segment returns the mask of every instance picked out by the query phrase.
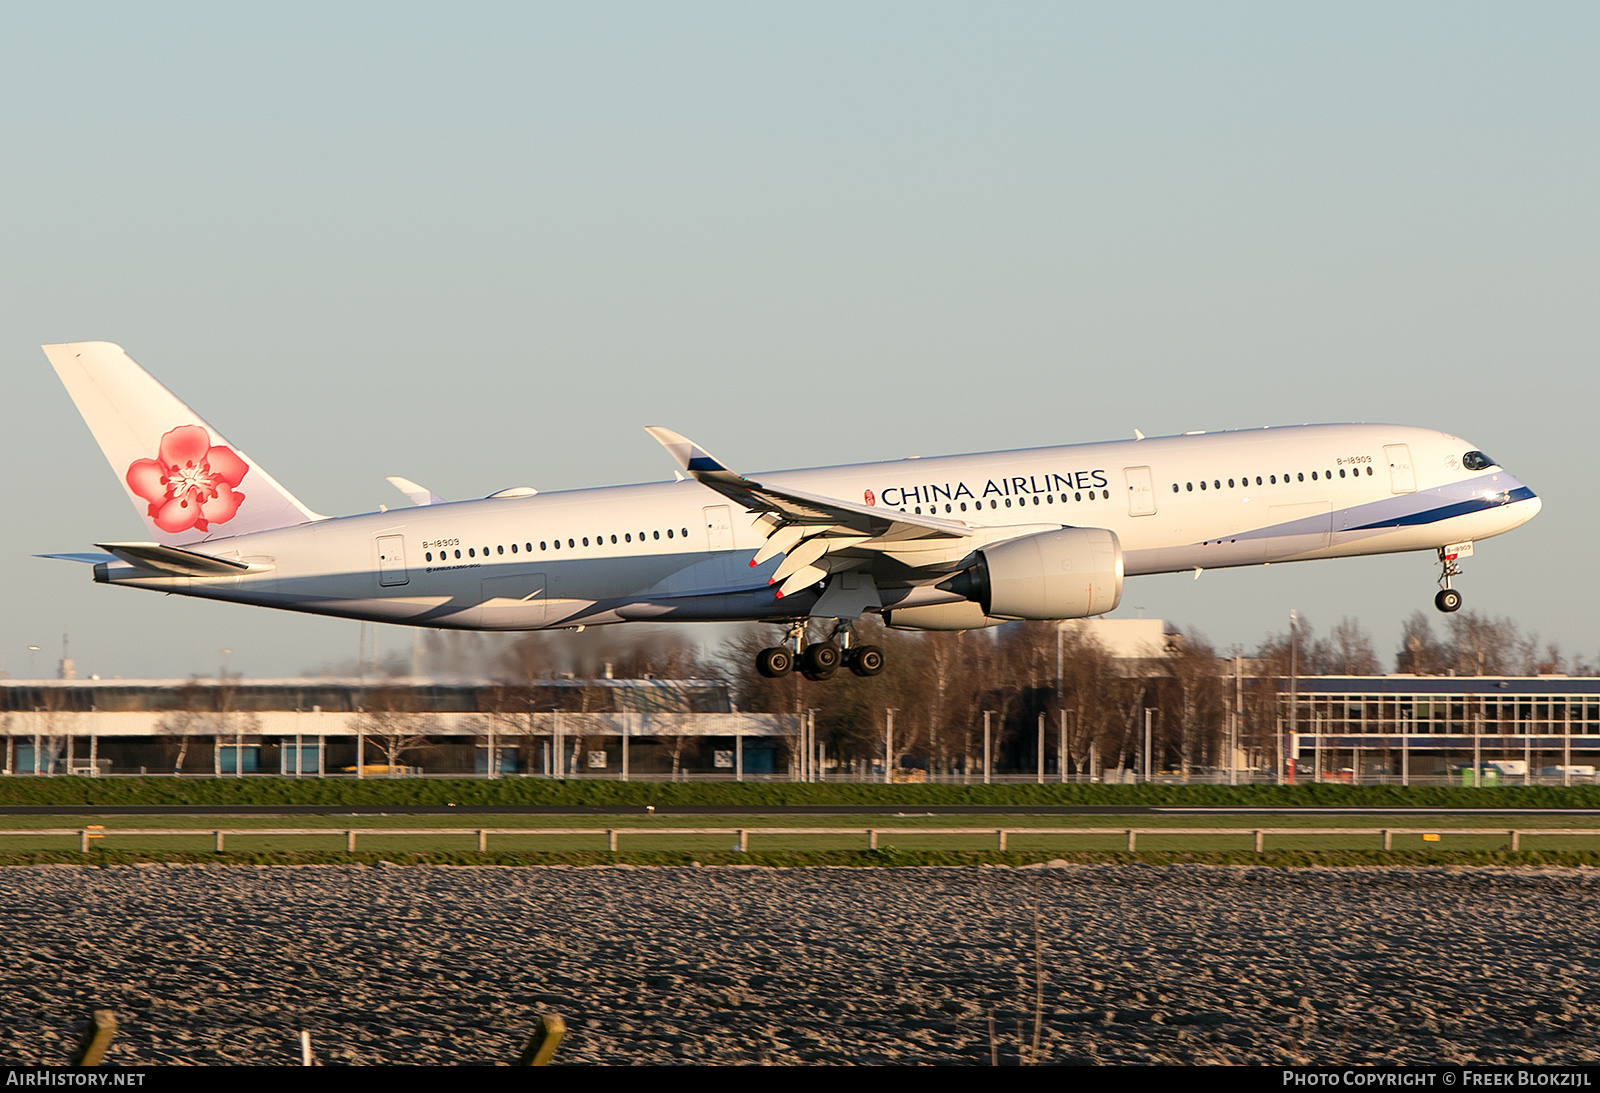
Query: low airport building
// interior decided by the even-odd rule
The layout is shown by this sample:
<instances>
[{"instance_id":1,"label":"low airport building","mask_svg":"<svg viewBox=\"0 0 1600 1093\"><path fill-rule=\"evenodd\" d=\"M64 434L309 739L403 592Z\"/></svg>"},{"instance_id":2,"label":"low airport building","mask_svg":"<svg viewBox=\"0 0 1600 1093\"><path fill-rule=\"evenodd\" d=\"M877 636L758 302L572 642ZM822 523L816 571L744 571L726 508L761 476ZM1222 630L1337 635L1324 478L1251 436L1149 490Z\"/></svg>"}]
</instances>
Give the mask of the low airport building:
<instances>
[{"instance_id":1,"label":"low airport building","mask_svg":"<svg viewBox=\"0 0 1600 1093\"><path fill-rule=\"evenodd\" d=\"M539 680L516 684L399 679L227 679L160 680L0 680L0 740L4 744L3 771L7 775L246 774L382 776L392 774L688 777L692 774L762 777L779 773L784 741L795 729L795 718L735 711L724 683L704 680Z\"/></svg>"},{"instance_id":2,"label":"low airport building","mask_svg":"<svg viewBox=\"0 0 1600 1093\"><path fill-rule=\"evenodd\" d=\"M1600 679L1589 677L1448 677L1391 675L1363 677L1322 676L1278 680L1278 725L1285 739L1291 777L1315 774L1349 781L1401 783L1417 778L1464 777L1507 784L1590 781L1600 763Z\"/></svg>"},{"instance_id":3,"label":"low airport building","mask_svg":"<svg viewBox=\"0 0 1600 1093\"><path fill-rule=\"evenodd\" d=\"M797 716L737 712L724 683L710 680L538 680L516 685L479 681L229 678L160 680L0 680L0 773L7 775L268 774L304 777L414 775L642 778L766 778L817 775L795 769L803 725ZM1262 781L1318 779L1362 783L1565 783L1593 781L1600 762L1600 679L1556 676L1521 677L1333 676L1291 678L1252 675L1242 664L1222 660L1217 667L1231 682L1223 768L1192 768L1183 780ZM1149 770L1135 747L1121 772L1093 766L1067 776L1073 780L1172 780L1172 771ZM1000 762L996 778L1033 780L1037 773L1033 733L1028 732L1015 762ZM1149 626L1122 655L1128 664L1161 660ZM882 778L871 762L847 774L832 763L830 776ZM1047 760L1048 779L1060 778L1059 767ZM973 778L971 763L950 777Z\"/></svg>"}]
</instances>

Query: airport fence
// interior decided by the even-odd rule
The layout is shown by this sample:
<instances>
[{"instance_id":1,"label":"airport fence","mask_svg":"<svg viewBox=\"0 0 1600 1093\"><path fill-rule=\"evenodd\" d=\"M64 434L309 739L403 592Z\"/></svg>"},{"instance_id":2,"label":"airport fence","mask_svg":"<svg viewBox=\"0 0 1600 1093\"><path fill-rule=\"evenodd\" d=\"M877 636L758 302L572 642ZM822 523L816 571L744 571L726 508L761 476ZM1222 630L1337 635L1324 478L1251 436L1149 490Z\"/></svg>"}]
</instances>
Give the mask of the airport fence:
<instances>
[{"instance_id":1,"label":"airport fence","mask_svg":"<svg viewBox=\"0 0 1600 1093\"><path fill-rule=\"evenodd\" d=\"M249 850L296 848L354 853L375 843L390 851L423 841L416 849L489 852L493 839L496 849L621 852L624 838L636 850L709 848L749 854L754 839L774 850L880 850L892 839L895 847L1009 851L1016 849L1064 852L1204 849L1266 853L1271 838L1275 849L1370 849L1423 848L1448 841L1454 849L1485 849L1483 839L1499 844L1488 848L1519 852L1530 839L1550 846L1551 839L1591 841L1600 837L1600 828L1386 827L956 826L570 827L232 827L112 827L104 826L0 829L0 845L75 840L80 854L116 844L139 849L194 850L198 839L219 855L247 841Z\"/></svg>"}]
</instances>

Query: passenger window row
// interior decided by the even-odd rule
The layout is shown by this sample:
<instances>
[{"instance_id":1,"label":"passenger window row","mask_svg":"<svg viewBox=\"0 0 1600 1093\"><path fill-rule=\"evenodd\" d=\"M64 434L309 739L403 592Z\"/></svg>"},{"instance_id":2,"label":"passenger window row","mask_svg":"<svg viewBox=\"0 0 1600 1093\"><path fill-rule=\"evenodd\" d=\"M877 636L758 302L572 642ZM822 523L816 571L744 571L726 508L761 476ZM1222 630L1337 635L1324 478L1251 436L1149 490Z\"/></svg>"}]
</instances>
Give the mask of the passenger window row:
<instances>
[{"instance_id":1,"label":"passenger window row","mask_svg":"<svg viewBox=\"0 0 1600 1093\"><path fill-rule=\"evenodd\" d=\"M577 549L591 546L591 537L572 537L565 540L567 549ZM593 545L600 546L619 543L619 536L615 534L593 536ZM648 534L643 531L637 533L637 541L641 543L663 539L663 531L657 530ZM562 539L539 541L538 550L543 551L562 549ZM688 528L670 529L665 530L665 538L670 540L679 537L687 539L689 532ZM480 556L479 548L470 547L466 549L466 558L474 559ZM533 553L535 548L533 542L525 542L521 547L521 553ZM635 541L634 533L622 533L621 542L630 543ZM494 555L504 555L508 552L504 544L494 547ZM448 552L441 550L438 554L438 561L452 560ZM481 556L487 558L491 556L491 549L486 546L481 548ZM519 544L511 543L509 553L514 555L519 553ZM460 548L453 550L453 559L461 559L463 554ZM434 561L434 553L428 550L425 554L425 561Z\"/></svg>"},{"instance_id":2,"label":"passenger window row","mask_svg":"<svg viewBox=\"0 0 1600 1093\"><path fill-rule=\"evenodd\" d=\"M1075 491L1071 496L1072 501L1081 502L1085 500L1110 499L1110 490ZM1030 496L1032 505L1037 506L1041 504L1040 495L1018 495L1015 499L1008 497L1003 499L1003 507L1012 508L1014 499L1017 507L1027 507ZM942 513L968 512L969 503L964 501L957 503L944 503ZM987 505L993 511L1002 507L1001 499L990 498ZM931 503L927 508L928 515L940 515L940 506ZM1043 504L1053 504L1057 501L1052 492L1043 496ZM982 500L971 502L971 508L975 511L981 511L984 506ZM923 506L916 506L912 511L918 515L923 514ZM1068 503L1068 496L1064 491L1060 499L1061 503ZM906 512L906 508L902 506L899 511Z\"/></svg>"},{"instance_id":3,"label":"passenger window row","mask_svg":"<svg viewBox=\"0 0 1600 1093\"><path fill-rule=\"evenodd\" d=\"M1251 476L1244 476L1236 480L1232 478L1226 479L1226 488L1246 487L1252 484ZM1253 480L1255 486L1279 484L1279 475L1255 476ZM1223 479L1214 479L1209 482L1200 479L1198 487L1201 491L1224 488ZM1281 478L1282 484L1289 484L1291 480L1302 483L1307 481L1307 472L1297 472L1292 476L1287 472ZM1316 471L1309 472L1310 481L1332 480L1335 474L1331 469L1320 473ZM1171 492L1194 492L1195 482L1178 483L1174 481ZM1361 468L1348 468L1348 478L1361 477ZM1341 468L1337 473L1340 479L1347 478L1347 469ZM1365 476L1372 476L1374 472L1372 465L1366 465Z\"/></svg>"}]
</instances>

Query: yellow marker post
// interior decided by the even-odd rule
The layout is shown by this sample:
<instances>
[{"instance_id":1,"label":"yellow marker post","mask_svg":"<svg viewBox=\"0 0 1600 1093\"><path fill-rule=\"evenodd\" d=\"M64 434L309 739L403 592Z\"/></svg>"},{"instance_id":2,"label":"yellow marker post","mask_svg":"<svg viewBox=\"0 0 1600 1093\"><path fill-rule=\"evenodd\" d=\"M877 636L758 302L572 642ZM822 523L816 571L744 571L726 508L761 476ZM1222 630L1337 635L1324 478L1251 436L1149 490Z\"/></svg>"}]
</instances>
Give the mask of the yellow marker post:
<instances>
[{"instance_id":1,"label":"yellow marker post","mask_svg":"<svg viewBox=\"0 0 1600 1093\"><path fill-rule=\"evenodd\" d=\"M538 1027L530 1039L519 1061L519 1065L528 1066L544 1066L548 1065L565 1033L566 1027L563 1018L555 1014L546 1014L540 1018Z\"/></svg>"}]
</instances>

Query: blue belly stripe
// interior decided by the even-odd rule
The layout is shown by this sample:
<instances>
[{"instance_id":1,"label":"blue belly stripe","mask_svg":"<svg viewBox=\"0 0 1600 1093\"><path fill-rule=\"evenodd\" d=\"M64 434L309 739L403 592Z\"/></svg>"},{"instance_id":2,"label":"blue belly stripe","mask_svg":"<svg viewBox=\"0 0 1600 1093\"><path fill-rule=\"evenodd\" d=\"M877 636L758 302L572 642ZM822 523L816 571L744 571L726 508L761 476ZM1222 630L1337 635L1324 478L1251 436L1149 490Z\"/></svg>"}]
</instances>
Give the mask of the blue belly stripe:
<instances>
[{"instance_id":1,"label":"blue belly stripe","mask_svg":"<svg viewBox=\"0 0 1600 1093\"><path fill-rule=\"evenodd\" d=\"M1348 531L1377 529L1428 524L1534 498L1536 494L1530 489L1524 486L1509 492L1503 500L1491 498L1480 498L1425 510L1395 518L1386 519L1343 530Z\"/></svg>"}]
</instances>

